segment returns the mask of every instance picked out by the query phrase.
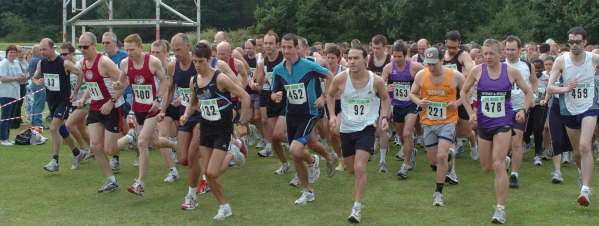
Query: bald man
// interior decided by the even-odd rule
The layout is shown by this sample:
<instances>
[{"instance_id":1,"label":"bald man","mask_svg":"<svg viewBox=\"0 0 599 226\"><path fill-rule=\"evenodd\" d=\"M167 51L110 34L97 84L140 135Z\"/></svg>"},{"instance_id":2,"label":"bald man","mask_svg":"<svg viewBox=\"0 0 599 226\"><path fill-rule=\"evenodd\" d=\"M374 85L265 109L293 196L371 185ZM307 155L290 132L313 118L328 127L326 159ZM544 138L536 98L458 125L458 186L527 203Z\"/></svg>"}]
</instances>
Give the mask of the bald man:
<instances>
[{"instance_id":1,"label":"bald man","mask_svg":"<svg viewBox=\"0 0 599 226\"><path fill-rule=\"evenodd\" d=\"M232 56L232 52L231 45L226 41L222 41L217 46L217 59L227 62L227 63L235 75L239 76L241 81L242 88L248 85L248 76L245 67L244 63L240 60Z\"/></svg>"},{"instance_id":2,"label":"bald man","mask_svg":"<svg viewBox=\"0 0 599 226\"><path fill-rule=\"evenodd\" d=\"M412 57L412 61L415 61L419 63L423 63L424 59L424 51L428 48L430 47L428 40L423 38L423 39L418 40L417 44L418 54L416 54L413 56Z\"/></svg>"},{"instance_id":3,"label":"bald man","mask_svg":"<svg viewBox=\"0 0 599 226\"><path fill-rule=\"evenodd\" d=\"M65 119L68 117L69 111L73 97L71 91L70 74L77 74L77 81L73 90L79 90L83 80L83 72L70 61L66 61L57 55L54 49L54 43L50 38L45 38L40 41L40 47L41 53L44 58L38 64L32 80L37 85L44 85L46 89L48 105L52 119L50 129L52 140L52 158L48 164L43 167L47 172L57 172L59 169L59 155L61 140L60 136L71 142L73 157L71 169L77 169L81 160L85 157L86 152L80 150L72 145L72 141L64 124Z\"/></svg>"}]
</instances>

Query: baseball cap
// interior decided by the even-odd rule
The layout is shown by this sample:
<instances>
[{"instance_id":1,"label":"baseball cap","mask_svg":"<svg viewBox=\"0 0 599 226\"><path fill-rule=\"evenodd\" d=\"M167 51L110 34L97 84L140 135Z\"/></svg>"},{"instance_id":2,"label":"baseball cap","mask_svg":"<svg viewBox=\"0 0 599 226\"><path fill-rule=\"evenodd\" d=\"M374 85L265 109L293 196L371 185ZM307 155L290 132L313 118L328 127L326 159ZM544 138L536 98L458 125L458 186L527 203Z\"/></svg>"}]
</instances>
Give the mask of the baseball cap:
<instances>
[{"instance_id":1,"label":"baseball cap","mask_svg":"<svg viewBox=\"0 0 599 226\"><path fill-rule=\"evenodd\" d=\"M438 49L434 47L432 47L427 49L426 49L424 53L425 58L423 63L426 64L434 64L438 63L440 58L439 55L440 54Z\"/></svg>"}]
</instances>

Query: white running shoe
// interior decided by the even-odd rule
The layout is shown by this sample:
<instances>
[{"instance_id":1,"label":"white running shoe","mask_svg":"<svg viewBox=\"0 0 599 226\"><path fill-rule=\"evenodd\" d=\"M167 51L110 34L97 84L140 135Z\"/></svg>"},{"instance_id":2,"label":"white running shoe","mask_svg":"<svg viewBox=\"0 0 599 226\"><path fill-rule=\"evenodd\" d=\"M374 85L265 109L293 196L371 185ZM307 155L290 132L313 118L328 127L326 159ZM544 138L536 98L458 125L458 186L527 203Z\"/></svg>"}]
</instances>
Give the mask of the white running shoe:
<instances>
[{"instance_id":1,"label":"white running shoe","mask_svg":"<svg viewBox=\"0 0 599 226\"><path fill-rule=\"evenodd\" d=\"M352 211L349 217L348 216L348 221L351 223L356 223L354 224L360 223L361 219L361 209L353 207L352 206Z\"/></svg>"},{"instance_id":2,"label":"white running shoe","mask_svg":"<svg viewBox=\"0 0 599 226\"><path fill-rule=\"evenodd\" d=\"M230 144L229 150L233 157L233 161L234 161L236 165L241 166L245 164L245 156L241 153L240 148L236 145L232 143L233 144Z\"/></svg>"},{"instance_id":3,"label":"white running shoe","mask_svg":"<svg viewBox=\"0 0 599 226\"><path fill-rule=\"evenodd\" d=\"M101 193L110 192L118 190L119 186L117 182L116 181L112 181L108 179L107 179L103 185L98 189L98 193Z\"/></svg>"},{"instance_id":4,"label":"white running shoe","mask_svg":"<svg viewBox=\"0 0 599 226\"><path fill-rule=\"evenodd\" d=\"M439 192L435 192L433 195L433 206L440 206L440 207L444 206L443 194Z\"/></svg>"},{"instance_id":5,"label":"white running shoe","mask_svg":"<svg viewBox=\"0 0 599 226\"><path fill-rule=\"evenodd\" d=\"M283 163L283 165L282 163L278 169L273 172L278 175L282 175L288 172L289 170L289 164L287 163Z\"/></svg>"},{"instance_id":6,"label":"white running shoe","mask_svg":"<svg viewBox=\"0 0 599 226\"><path fill-rule=\"evenodd\" d=\"M170 169L172 170L169 170L169 174L167 175L163 181L166 183L172 183L176 181L179 177L178 172L174 170Z\"/></svg>"},{"instance_id":7,"label":"white running shoe","mask_svg":"<svg viewBox=\"0 0 599 226\"><path fill-rule=\"evenodd\" d=\"M2 140L0 143L0 145L7 146L13 146L14 144L14 142L12 142L9 140Z\"/></svg>"},{"instance_id":8,"label":"white running shoe","mask_svg":"<svg viewBox=\"0 0 599 226\"><path fill-rule=\"evenodd\" d=\"M273 152L271 147L270 149L268 145L267 147L264 147L266 148L262 150L257 153L259 157L269 157L273 156Z\"/></svg>"},{"instance_id":9,"label":"white running shoe","mask_svg":"<svg viewBox=\"0 0 599 226\"><path fill-rule=\"evenodd\" d=\"M181 204L181 209L184 210L192 210L196 208L198 206L197 197L192 195L187 194L184 199L184 203Z\"/></svg>"},{"instance_id":10,"label":"white running shoe","mask_svg":"<svg viewBox=\"0 0 599 226\"><path fill-rule=\"evenodd\" d=\"M295 175L289 183L289 185L295 187L299 187L301 182L300 182L299 178L297 174L295 174Z\"/></svg>"},{"instance_id":11,"label":"white running shoe","mask_svg":"<svg viewBox=\"0 0 599 226\"><path fill-rule=\"evenodd\" d=\"M131 193L139 196L143 196L144 192L144 187L142 183L141 184L138 180L134 180L136 181L131 185L129 186L127 190Z\"/></svg>"},{"instance_id":12,"label":"white running shoe","mask_svg":"<svg viewBox=\"0 0 599 226\"><path fill-rule=\"evenodd\" d=\"M386 173L388 170L386 166L386 163L384 162L379 162L379 165L378 172L382 173Z\"/></svg>"},{"instance_id":13,"label":"white running shoe","mask_svg":"<svg viewBox=\"0 0 599 226\"><path fill-rule=\"evenodd\" d=\"M552 179L552 183L557 184L561 184L563 182L563 178L561 174L561 172L555 171L553 173Z\"/></svg>"},{"instance_id":14,"label":"white running shoe","mask_svg":"<svg viewBox=\"0 0 599 226\"><path fill-rule=\"evenodd\" d=\"M229 204L225 204L220 206L218 211L216 215L212 218L215 220L223 220L232 215L232 211Z\"/></svg>"},{"instance_id":15,"label":"white running shoe","mask_svg":"<svg viewBox=\"0 0 599 226\"><path fill-rule=\"evenodd\" d=\"M587 207L588 206L591 204L591 196L592 194L591 189L581 189L580 195L578 197L577 201L579 204L579 205Z\"/></svg>"},{"instance_id":16,"label":"white running shoe","mask_svg":"<svg viewBox=\"0 0 599 226\"><path fill-rule=\"evenodd\" d=\"M55 172L59 171L59 166L58 162L54 159L52 159L42 168L45 170L49 172Z\"/></svg>"},{"instance_id":17,"label":"white running shoe","mask_svg":"<svg viewBox=\"0 0 599 226\"><path fill-rule=\"evenodd\" d=\"M295 204L299 204L304 205L315 200L315 195L313 192L309 191L302 191L301 195L295 202Z\"/></svg>"},{"instance_id":18,"label":"white running shoe","mask_svg":"<svg viewBox=\"0 0 599 226\"><path fill-rule=\"evenodd\" d=\"M80 162L84 160L84 159L87 155L87 151L83 150L78 150L80 151L79 155L75 156L73 156L71 169L74 170L78 169L80 165Z\"/></svg>"},{"instance_id":19,"label":"white running shoe","mask_svg":"<svg viewBox=\"0 0 599 226\"><path fill-rule=\"evenodd\" d=\"M119 159L118 161L115 157L111 158L110 163L110 167L113 172L118 171L119 171L120 167Z\"/></svg>"},{"instance_id":20,"label":"white running shoe","mask_svg":"<svg viewBox=\"0 0 599 226\"><path fill-rule=\"evenodd\" d=\"M535 156L533 162L534 165L537 166L542 166L542 160L541 156Z\"/></svg>"},{"instance_id":21,"label":"white running shoe","mask_svg":"<svg viewBox=\"0 0 599 226\"><path fill-rule=\"evenodd\" d=\"M492 218L492 223L497 224L505 224L506 222L506 214L505 209L497 208L496 207L494 214Z\"/></svg>"}]
</instances>

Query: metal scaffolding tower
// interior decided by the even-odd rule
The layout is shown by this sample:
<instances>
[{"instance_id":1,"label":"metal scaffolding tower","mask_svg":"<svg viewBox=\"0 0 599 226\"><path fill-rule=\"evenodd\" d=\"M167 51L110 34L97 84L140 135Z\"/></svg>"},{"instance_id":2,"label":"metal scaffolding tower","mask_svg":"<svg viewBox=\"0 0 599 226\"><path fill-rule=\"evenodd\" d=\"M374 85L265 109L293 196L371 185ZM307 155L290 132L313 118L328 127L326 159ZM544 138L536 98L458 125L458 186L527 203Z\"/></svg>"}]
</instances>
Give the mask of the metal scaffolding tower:
<instances>
[{"instance_id":1,"label":"metal scaffolding tower","mask_svg":"<svg viewBox=\"0 0 599 226\"><path fill-rule=\"evenodd\" d=\"M187 17L165 3L161 0L153 0L155 4L156 15L155 19L113 19L113 0L97 0L88 7L87 0L63 0L63 20L62 24L63 38L63 42L67 41L68 32L67 31L67 26L71 25L71 42L75 44L76 38L76 28L81 26L81 31L84 32L87 26L96 27L108 27L111 32L114 27L155 27L156 35L156 40L160 40L160 27L196 27L196 34L199 40L201 27L200 20L200 0L193 0L196 7L196 22ZM84 20L79 19L103 3L107 4L108 12L108 19ZM179 20L165 20L160 18L160 10L162 7L179 17ZM69 4L71 4L71 12L76 14L70 18L68 18L67 9ZM77 8L77 2L81 2L81 8Z\"/></svg>"}]
</instances>

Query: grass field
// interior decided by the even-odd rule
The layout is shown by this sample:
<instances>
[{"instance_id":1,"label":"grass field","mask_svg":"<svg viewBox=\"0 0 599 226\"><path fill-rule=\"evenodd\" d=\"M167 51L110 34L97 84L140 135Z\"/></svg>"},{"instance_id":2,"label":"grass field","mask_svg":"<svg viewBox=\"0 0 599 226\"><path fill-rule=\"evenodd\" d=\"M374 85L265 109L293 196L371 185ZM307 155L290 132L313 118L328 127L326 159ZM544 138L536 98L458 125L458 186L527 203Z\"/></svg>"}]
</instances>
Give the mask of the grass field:
<instances>
[{"instance_id":1,"label":"grass field","mask_svg":"<svg viewBox=\"0 0 599 226\"><path fill-rule=\"evenodd\" d=\"M211 220L217 210L217 204L211 193L199 196L200 207L193 211L183 211L178 208L187 190L186 179L182 179L172 184L166 184L162 181L167 172L158 152L152 151L149 175L146 181L146 192L143 198L128 193L125 189L137 175L137 168L131 166L135 156L133 151L124 151L121 155L121 172L116 176L122 190L113 193L99 194L95 192L104 180L95 161L84 162L79 170L70 170L71 155L66 146L62 148L60 173L52 174L43 171L42 167L50 158L50 142L40 146L24 146L0 147L0 183L0 225L223 225L347 225L346 218L353 202L353 177L344 172L338 172L332 179L325 176L323 166L321 179L315 184L316 201L306 206L296 206L292 203L299 195L299 190L287 185L293 174L279 176L272 173L278 165L276 158L259 159L252 148L246 166L232 168L227 171L222 180L226 196L230 201L234 215L222 223ZM461 184L445 188L446 207L435 207L431 205L434 186L434 176L421 151L417 154L418 164L407 180L398 180L394 174L401 164L392 158L393 153L388 156L389 173L384 174L378 173L376 161L371 162L368 169L369 181L365 199L362 219L363 225L488 225L494 208L494 174L481 172L478 162L470 160L467 153L456 161ZM542 167L534 167L531 162L532 155L529 151L520 174L520 189L510 189L507 207L508 225L597 225L599 212L596 207L587 208L579 207L575 201L579 191L575 167L571 164L563 168L565 183L561 185L550 184L551 163L546 161ZM186 178L186 170L179 167L182 178Z\"/></svg>"}]
</instances>

